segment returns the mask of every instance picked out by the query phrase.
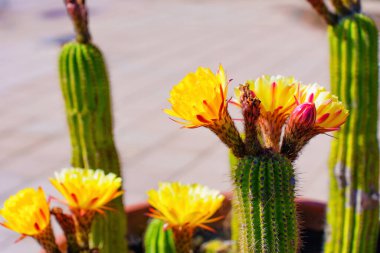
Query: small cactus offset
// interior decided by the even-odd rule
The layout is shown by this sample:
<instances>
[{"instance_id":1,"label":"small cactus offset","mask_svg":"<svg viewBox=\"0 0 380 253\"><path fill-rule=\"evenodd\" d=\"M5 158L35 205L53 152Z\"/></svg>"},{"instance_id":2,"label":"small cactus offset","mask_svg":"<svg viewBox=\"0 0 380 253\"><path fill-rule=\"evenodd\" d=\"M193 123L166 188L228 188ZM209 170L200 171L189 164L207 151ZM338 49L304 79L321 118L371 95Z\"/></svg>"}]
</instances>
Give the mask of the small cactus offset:
<instances>
[{"instance_id":1,"label":"small cactus offset","mask_svg":"<svg viewBox=\"0 0 380 253\"><path fill-rule=\"evenodd\" d=\"M170 229L165 229L165 222L159 219L152 219L149 224L146 230L144 238L144 243L145 253L176 253L175 248L173 233Z\"/></svg>"},{"instance_id":2,"label":"small cactus offset","mask_svg":"<svg viewBox=\"0 0 380 253\"><path fill-rule=\"evenodd\" d=\"M317 84L305 85L290 77L274 76L263 76L254 81L247 81L245 85L241 85L235 89L237 99L228 101L240 107L243 115L244 136L243 140L228 112L226 103L228 80L221 65L216 75L206 68L199 68L195 73L191 73L171 91L169 102L172 104L172 109L167 109L165 113L183 120L178 122L187 128L206 127L215 133L230 149L235 158L231 159L233 181L235 198L234 203L235 209L234 214L238 213L239 222L238 249L240 253L265 252L296 253L300 244L295 204L295 172L292 163L309 140L318 134L336 130L344 123L348 115L347 111L339 100Z\"/></svg>"},{"instance_id":3,"label":"small cactus offset","mask_svg":"<svg viewBox=\"0 0 380 253\"><path fill-rule=\"evenodd\" d=\"M72 157L71 162L72 166L80 168L102 169L106 172L111 172L121 176L119 160L113 139L113 133L110 90L108 75L103 56L100 50L92 43L87 24L87 11L83 0L67 0L66 5L68 13L72 19L77 33L77 41L70 42L63 46L59 59L60 81L66 108L67 119L69 127L72 150ZM93 244L100 247L102 253L127 252L126 229L126 217L121 196L112 202L112 208L117 211L108 212L107 219L96 219L91 235Z\"/></svg>"},{"instance_id":4,"label":"small cactus offset","mask_svg":"<svg viewBox=\"0 0 380 253\"><path fill-rule=\"evenodd\" d=\"M334 1L335 13L329 12L333 19L329 23L328 29L330 52L330 72L332 89L342 100L351 113L350 118L333 140L329 164L330 192L328 206L325 248L325 252L354 252L365 253L376 252L379 225L378 221L379 211L379 145L377 137L378 113L378 33L375 22L360 12L360 1L339 1Z\"/></svg>"}]
</instances>

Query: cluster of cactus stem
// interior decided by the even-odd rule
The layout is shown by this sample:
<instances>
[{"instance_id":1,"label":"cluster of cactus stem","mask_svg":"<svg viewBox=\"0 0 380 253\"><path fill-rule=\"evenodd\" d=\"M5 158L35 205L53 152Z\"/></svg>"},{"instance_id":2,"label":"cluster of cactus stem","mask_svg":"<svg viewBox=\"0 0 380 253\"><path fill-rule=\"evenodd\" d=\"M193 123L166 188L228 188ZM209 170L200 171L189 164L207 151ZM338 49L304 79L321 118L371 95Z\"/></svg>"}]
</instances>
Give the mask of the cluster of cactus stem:
<instances>
[{"instance_id":1,"label":"cluster of cactus stem","mask_svg":"<svg viewBox=\"0 0 380 253\"><path fill-rule=\"evenodd\" d=\"M73 167L97 169L99 168L117 175L121 175L119 159L113 138L113 127L112 122L110 88L108 75L102 52L91 42L91 38L88 28L87 11L84 0L67 0L65 4L69 15L73 21L77 37L75 41L65 44L60 52L59 63L60 82L64 98L72 148L72 156L71 163ZM126 217L121 197L111 202L116 211L108 213L107 219L97 219L92 229L91 237L93 245L101 245L101 253L127 252L126 227Z\"/></svg>"},{"instance_id":2,"label":"cluster of cactus stem","mask_svg":"<svg viewBox=\"0 0 380 253\"><path fill-rule=\"evenodd\" d=\"M328 34L330 50L330 74L332 91L339 96L351 115L346 123L336 135L332 145L329 164L330 189L328 205L326 236L324 251L333 253L340 252L356 252L365 253L376 252L379 225L378 221L379 215L379 145L377 137L378 109L378 31L373 20L360 12L360 1L332 1L336 12L331 11L320 1L309 0L326 21L328 25Z\"/></svg>"},{"instance_id":3,"label":"cluster of cactus stem","mask_svg":"<svg viewBox=\"0 0 380 253\"><path fill-rule=\"evenodd\" d=\"M144 237L144 247L146 253L176 253L174 238L173 232L169 229L165 229L165 222L159 219L152 219L148 225Z\"/></svg>"}]
</instances>

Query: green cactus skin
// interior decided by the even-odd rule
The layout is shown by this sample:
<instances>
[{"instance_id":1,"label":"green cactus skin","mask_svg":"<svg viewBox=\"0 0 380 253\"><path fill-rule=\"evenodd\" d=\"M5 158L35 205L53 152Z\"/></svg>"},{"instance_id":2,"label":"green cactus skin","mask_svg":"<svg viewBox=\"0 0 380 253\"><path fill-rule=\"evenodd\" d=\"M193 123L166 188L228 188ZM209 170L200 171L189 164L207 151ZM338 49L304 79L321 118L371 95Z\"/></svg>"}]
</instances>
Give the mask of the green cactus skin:
<instances>
[{"instance_id":1,"label":"green cactus skin","mask_svg":"<svg viewBox=\"0 0 380 253\"><path fill-rule=\"evenodd\" d=\"M164 226L165 223L161 220L157 219L152 219L147 228L144 238L144 245L146 253L176 253L175 246L174 237L173 233L170 229L165 231Z\"/></svg>"},{"instance_id":2,"label":"green cactus skin","mask_svg":"<svg viewBox=\"0 0 380 253\"><path fill-rule=\"evenodd\" d=\"M240 224L238 210L236 200L236 196L234 195L232 199L231 220L231 239L234 243L232 247L233 251L235 252L239 252L239 243L238 245L239 237L239 233L240 229L239 224ZM237 167L238 163L238 158L236 158L233 154L231 150L229 153L229 161L231 173L232 174L234 169Z\"/></svg>"},{"instance_id":3,"label":"green cactus skin","mask_svg":"<svg viewBox=\"0 0 380 253\"><path fill-rule=\"evenodd\" d=\"M325 249L325 253L357 253L367 253L376 252L378 229L379 205L378 201L379 181L379 146L377 136L378 108L378 33L375 23L369 18L361 13L342 18L337 24L330 25L328 29L330 48L330 69L332 90L342 101L350 112L350 116L333 141L329 164L330 192L328 207Z\"/></svg>"},{"instance_id":4,"label":"green cactus skin","mask_svg":"<svg viewBox=\"0 0 380 253\"><path fill-rule=\"evenodd\" d=\"M112 123L110 90L108 76L102 53L97 47L90 43L86 43L70 42L63 46L59 60L60 81L66 108L67 119L69 127L72 150L72 155L71 164L75 167L96 169L100 168L107 172L111 172L120 176L120 165L113 139L113 130ZM107 212L107 216L97 218L92 230L92 240L94 245L100 247L102 253L127 253L126 226L126 217L123 206L122 198L118 198L111 202L111 206L117 210L115 211Z\"/></svg>"},{"instance_id":5,"label":"green cactus skin","mask_svg":"<svg viewBox=\"0 0 380 253\"><path fill-rule=\"evenodd\" d=\"M240 217L239 252L244 253L261 252L265 252L269 253L276 252L286 253L297 252L298 246L298 233L295 204L294 200L295 196L295 187L294 170L292 165L289 160L279 155L269 153L256 156L247 156L239 159L238 164L233 173L233 178L235 187L236 201Z\"/></svg>"}]
</instances>

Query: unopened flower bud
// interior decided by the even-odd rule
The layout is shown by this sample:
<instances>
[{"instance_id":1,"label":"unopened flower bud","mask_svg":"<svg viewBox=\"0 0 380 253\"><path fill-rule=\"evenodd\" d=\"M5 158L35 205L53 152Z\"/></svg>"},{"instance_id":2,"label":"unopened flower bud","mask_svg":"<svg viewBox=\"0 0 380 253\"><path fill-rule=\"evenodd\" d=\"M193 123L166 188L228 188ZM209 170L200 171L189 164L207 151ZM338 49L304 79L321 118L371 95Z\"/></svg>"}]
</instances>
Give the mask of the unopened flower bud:
<instances>
[{"instance_id":1,"label":"unopened flower bud","mask_svg":"<svg viewBox=\"0 0 380 253\"><path fill-rule=\"evenodd\" d=\"M314 127L316 120L316 114L317 116L316 108L314 103L307 102L302 104L301 104L296 107L291 114L289 120L289 126L294 129L310 129Z\"/></svg>"}]
</instances>

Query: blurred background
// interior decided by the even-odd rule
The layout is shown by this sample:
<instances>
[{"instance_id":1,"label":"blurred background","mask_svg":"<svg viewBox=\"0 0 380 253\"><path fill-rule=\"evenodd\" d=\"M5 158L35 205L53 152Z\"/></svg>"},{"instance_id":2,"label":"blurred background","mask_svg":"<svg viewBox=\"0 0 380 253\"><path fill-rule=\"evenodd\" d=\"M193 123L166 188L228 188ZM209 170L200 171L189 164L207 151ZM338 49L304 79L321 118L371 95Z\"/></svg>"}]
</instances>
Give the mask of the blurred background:
<instances>
[{"instance_id":1,"label":"blurred background","mask_svg":"<svg viewBox=\"0 0 380 253\"><path fill-rule=\"evenodd\" d=\"M112 88L116 142L123 165L126 193L125 201L129 206L146 200L145 192L157 186L158 181L172 181L177 180L188 183L198 182L223 191L230 190L227 148L208 129L183 130L161 111L169 106L167 100L171 87L177 83L189 72L195 71L198 66L204 66L216 71L221 62L224 66L228 75L233 81L229 91L232 97L232 88L248 79L253 79L263 74L278 75L292 75L306 83L317 82L329 88L328 48L326 34L326 26L313 11L306 1L293 0L87 0L90 11L90 28L95 43L103 50L109 66ZM36 1L14 0L0 0L0 203L22 188L42 186L49 194L60 197L47 181L55 172L69 166L70 146L57 70L57 58L62 44L73 38L73 27L66 14L62 0L40 0ZM323 201L327 199L328 186L326 165L331 136L323 135L316 138L307 146L297 164L298 196ZM38 252L39 246L31 239L15 244L18 234L0 228L0 253ZM364 7L376 20L380 10L379 3L364 1ZM239 117L238 112L230 107L235 117Z\"/></svg>"}]
</instances>

